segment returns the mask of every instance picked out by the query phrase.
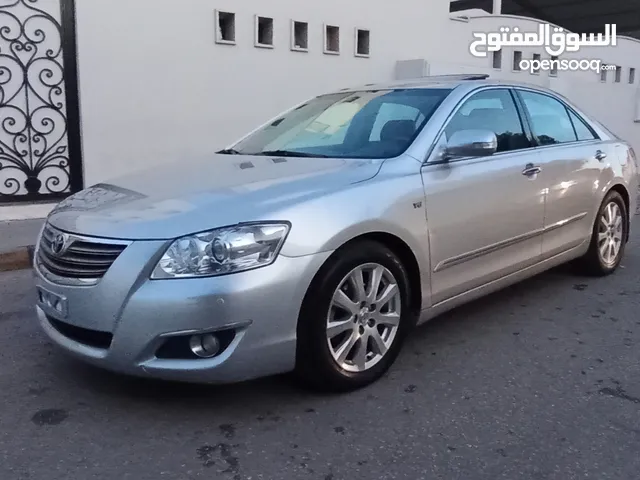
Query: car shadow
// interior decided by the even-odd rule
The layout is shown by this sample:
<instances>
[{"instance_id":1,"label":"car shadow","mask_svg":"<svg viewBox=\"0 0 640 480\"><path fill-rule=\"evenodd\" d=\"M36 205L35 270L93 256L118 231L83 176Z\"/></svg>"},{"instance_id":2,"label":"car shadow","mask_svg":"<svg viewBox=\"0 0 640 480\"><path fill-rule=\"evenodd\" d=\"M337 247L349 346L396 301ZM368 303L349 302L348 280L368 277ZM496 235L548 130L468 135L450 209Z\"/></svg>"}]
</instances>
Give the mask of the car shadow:
<instances>
[{"instance_id":1,"label":"car shadow","mask_svg":"<svg viewBox=\"0 0 640 480\"><path fill-rule=\"evenodd\" d=\"M341 395L314 392L303 389L294 382L291 375L283 375L227 385L202 385L123 376L99 369L60 355L50 362L58 381L73 383L74 388L82 391L95 402L95 397L125 400L132 405L140 403L146 406L178 407L182 409L226 409L248 404L262 406L262 411L266 408L309 404L312 399L318 400L327 399ZM484 327L499 324L507 325L514 320L509 316L495 313L505 310L505 302L525 301L530 297L542 297L559 288L566 289L568 281L576 278L573 266L563 265L495 293L471 302L439 316L419 327L406 344L402 354L392 369L400 368L404 371L403 375L411 375L411 370L419 370L418 366L410 363L407 352L422 353L441 350L447 346L468 342L471 326L476 325L480 316ZM374 384L356 394L363 395L377 388ZM73 371L73 378L69 378L69 371Z\"/></svg>"}]
</instances>

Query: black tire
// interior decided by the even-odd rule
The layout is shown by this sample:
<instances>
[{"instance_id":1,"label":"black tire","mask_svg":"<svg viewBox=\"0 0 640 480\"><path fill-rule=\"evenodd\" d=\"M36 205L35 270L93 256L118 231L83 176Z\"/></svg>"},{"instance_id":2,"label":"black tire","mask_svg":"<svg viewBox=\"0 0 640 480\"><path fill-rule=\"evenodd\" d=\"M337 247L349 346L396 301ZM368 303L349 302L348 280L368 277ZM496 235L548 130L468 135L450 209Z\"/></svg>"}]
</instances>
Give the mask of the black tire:
<instances>
[{"instance_id":1,"label":"black tire","mask_svg":"<svg viewBox=\"0 0 640 480\"><path fill-rule=\"evenodd\" d=\"M319 271L308 290L303 303L298 321L297 334L297 356L295 374L296 379L305 386L317 390L332 392L342 392L355 390L363 387L382 377L397 358L407 334L415 325L417 317L411 302L411 286L406 268L395 254L385 246L375 241L364 240L349 244L336 252ZM377 364L362 372L350 372L342 368L334 359L328 346L326 334L327 318L333 295L344 278L357 267L369 263L376 263L388 269L395 278L400 292L401 311L399 325L395 337L386 353Z\"/></svg>"},{"instance_id":2,"label":"black tire","mask_svg":"<svg viewBox=\"0 0 640 480\"><path fill-rule=\"evenodd\" d=\"M594 223L591 240L588 252L578 260L578 265L582 273L592 276L607 276L614 272L620 264L624 255L626 244L628 239L629 225L629 218L626 205L621 195L615 191L610 191L604 199L596 216ZM622 242L616 259L614 263L608 264L604 261L599 251L598 242L599 227L600 221L608 205L613 202L618 206L622 215Z\"/></svg>"}]
</instances>

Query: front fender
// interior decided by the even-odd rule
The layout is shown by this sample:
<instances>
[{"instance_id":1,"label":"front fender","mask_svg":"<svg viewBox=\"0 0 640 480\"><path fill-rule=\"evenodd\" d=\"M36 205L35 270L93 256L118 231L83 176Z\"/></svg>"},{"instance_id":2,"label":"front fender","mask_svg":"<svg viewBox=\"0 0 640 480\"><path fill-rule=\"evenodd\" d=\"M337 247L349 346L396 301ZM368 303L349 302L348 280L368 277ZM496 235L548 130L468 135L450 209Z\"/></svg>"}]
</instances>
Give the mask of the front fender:
<instances>
[{"instance_id":1,"label":"front fender","mask_svg":"<svg viewBox=\"0 0 640 480\"><path fill-rule=\"evenodd\" d=\"M418 264L423 288L423 298L429 298L430 278L429 237L425 209L424 191L419 169L415 168L415 173L391 176L379 176L374 179L354 185L349 188L293 206L285 212L281 212L279 216L291 220L292 228L280 254L290 257L302 256L334 251L355 238L372 233L382 233L395 236L406 244L412 251Z\"/></svg>"}]
</instances>

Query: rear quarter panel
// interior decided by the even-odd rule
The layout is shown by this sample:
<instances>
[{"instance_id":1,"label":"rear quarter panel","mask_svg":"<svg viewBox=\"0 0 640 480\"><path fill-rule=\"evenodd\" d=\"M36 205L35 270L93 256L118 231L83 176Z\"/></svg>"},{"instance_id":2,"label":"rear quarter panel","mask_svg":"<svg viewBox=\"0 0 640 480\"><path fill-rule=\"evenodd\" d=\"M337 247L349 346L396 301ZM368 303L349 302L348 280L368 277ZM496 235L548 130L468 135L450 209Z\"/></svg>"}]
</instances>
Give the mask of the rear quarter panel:
<instances>
[{"instance_id":1,"label":"rear quarter panel","mask_svg":"<svg viewBox=\"0 0 640 480\"><path fill-rule=\"evenodd\" d=\"M640 183L638 163L638 159L632 147L627 142L615 142L614 150L619 166L619 175L620 181L627 189L629 193L629 214L632 221L637 212L639 204L639 200L638 195L640 194L639 187Z\"/></svg>"},{"instance_id":2,"label":"rear quarter panel","mask_svg":"<svg viewBox=\"0 0 640 480\"><path fill-rule=\"evenodd\" d=\"M595 189L596 193L593 200L592 218L592 222L595 222L595 217L605 197L610 190L617 187L621 187L628 193L629 207L629 218L632 222L638 205L638 167L631 154L630 146L625 142L620 140L610 140L601 143L599 147L607 154L597 185Z\"/></svg>"}]
</instances>

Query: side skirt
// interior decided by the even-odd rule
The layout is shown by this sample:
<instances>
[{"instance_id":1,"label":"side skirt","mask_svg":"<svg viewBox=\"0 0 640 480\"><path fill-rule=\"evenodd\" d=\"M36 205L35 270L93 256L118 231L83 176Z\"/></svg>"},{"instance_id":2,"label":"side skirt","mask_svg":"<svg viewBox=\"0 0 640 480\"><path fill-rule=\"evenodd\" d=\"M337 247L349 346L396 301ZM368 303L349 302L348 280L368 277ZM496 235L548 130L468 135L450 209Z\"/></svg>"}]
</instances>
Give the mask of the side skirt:
<instances>
[{"instance_id":1,"label":"side skirt","mask_svg":"<svg viewBox=\"0 0 640 480\"><path fill-rule=\"evenodd\" d=\"M556 266L566 263L579 257L585 253L588 247L589 242L586 240L578 246L554 256L536 264L519 271L470 290L438 303L426 309L422 310L417 324L421 325L443 313L461 305L495 292L546 271Z\"/></svg>"}]
</instances>

